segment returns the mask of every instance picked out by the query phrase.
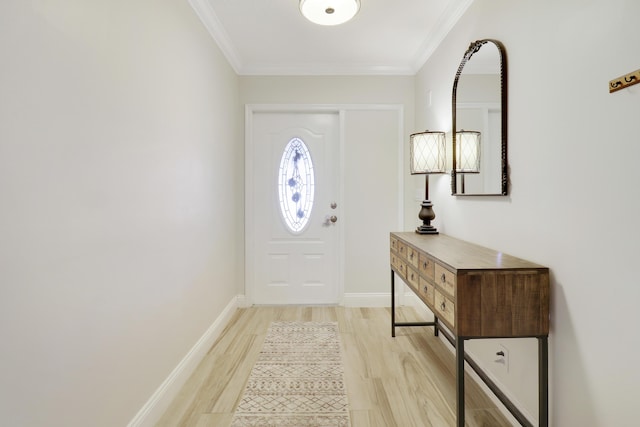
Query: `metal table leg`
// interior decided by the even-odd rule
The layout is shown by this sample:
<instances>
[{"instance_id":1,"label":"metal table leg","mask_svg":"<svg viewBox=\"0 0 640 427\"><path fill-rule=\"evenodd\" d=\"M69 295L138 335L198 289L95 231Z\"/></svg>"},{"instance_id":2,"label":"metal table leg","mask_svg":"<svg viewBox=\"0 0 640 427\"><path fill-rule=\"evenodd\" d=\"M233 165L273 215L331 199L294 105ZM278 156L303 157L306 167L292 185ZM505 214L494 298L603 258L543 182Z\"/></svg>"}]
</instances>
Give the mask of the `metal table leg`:
<instances>
[{"instance_id":1,"label":"metal table leg","mask_svg":"<svg viewBox=\"0 0 640 427\"><path fill-rule=\"evenodd\" d=\"M392 337L395 337L395 277L393 269L391 269L391 319Z\"/></svg>"},{"instance_id":2,"label":"metal table leg","mask_svg":"<svg viewBox=\"0 0 640 427\"><path fill-rule=\"evenodd\" d=\"M547 335L542 337L538 337L538 360L539 364L538 368L539 382L539 426L544 427L548 426L549 411L548 404L548 339Z\"/></svg>"},{"instance_id":3,"label":"metal table leg","mask_svg":"<svg viewBox=\"0 0 640 427\"><path fill-rule=\"evenodd\" d=\"M464 355L464 339L456 336L456 377L457 381L456 390L457 418L457 427L465 427L465 404L464 369L464 364L465 360Z\"/></svg>"}]
</instances>

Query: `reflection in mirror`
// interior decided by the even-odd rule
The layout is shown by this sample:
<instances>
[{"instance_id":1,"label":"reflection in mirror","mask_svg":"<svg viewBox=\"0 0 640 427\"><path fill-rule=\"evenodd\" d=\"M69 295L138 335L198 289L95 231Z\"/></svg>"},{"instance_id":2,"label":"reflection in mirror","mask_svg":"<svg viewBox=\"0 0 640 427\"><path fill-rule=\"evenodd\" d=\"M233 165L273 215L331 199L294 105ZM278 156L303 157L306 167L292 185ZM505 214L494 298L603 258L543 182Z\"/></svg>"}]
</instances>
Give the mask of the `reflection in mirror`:
<instances>
[{"instance_id":1,"label":"reflection in mirror","mask_svg":"<svg viewBox=\"0 0 640 427\"><path fill-rule=\"evenodd\" d=\"M507 108L506 61L504 48L500 42L486 39L471 43L459 67L454 81L452 110L453 118L453 142L452 195L506 195L508 190L507 165ZM477 166L471 169L467 164L471 155Z\"/></svg>"},{"instance_id":2,"label":"reflection in mirror","mask_svg":"<svg viewBox=\"0 0 640 427\"><path fill-rule=\"evenodd\" d=\"M465 181L466 175L471 174L479 174L481 162L481 152L482 148L481 141L481 132L462 130L456 133L456 172L460 182L460 192L464 194L466 192Z\"/></svg>"}]
</instances>

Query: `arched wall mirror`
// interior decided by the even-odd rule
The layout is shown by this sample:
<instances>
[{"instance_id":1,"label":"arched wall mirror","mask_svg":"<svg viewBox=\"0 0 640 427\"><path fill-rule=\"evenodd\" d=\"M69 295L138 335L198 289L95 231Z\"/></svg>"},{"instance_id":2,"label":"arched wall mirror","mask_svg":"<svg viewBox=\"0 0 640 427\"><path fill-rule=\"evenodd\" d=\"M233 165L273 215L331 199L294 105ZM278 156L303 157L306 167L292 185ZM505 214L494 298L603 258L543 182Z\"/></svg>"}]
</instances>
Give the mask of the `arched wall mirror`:
<instances>
[{"instance_id":1,"label":"arched wall mirror","mask_svg":"<svg viewBox=\"0 0 640 427\"><path fill-rule=\"evenodd\" d=\"M489 38L473 42L465 53L454 80L452 99L452 137L453 145L452 178L451 182L453 195L508 195L507 134L507 70L505 50L501 42Z\"/></svg>"}]
</instances>

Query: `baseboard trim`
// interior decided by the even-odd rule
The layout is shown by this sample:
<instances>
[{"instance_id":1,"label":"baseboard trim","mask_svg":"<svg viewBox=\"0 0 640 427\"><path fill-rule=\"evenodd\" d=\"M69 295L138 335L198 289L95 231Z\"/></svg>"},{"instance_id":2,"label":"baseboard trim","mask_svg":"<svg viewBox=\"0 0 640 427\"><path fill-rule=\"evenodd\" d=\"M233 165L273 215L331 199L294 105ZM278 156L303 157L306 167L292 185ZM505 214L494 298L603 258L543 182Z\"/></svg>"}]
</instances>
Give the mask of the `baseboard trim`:
<instances>
[{"instance_id":1,"label":"baseboard trim","mask_svg":"<svg viewBox=\"0 0 640 427\"><path fill-rule=\"evenodd\" d=\"M251 306L248 299L245 294L241 294L237 296L237 307L240 308L246 308Z\"/></svg>"},{"instance_id":2,"label":"baseboard trim","mask_svg":"<svg viewBox=\"0 0 640 427\"><path fill-rule=\"evenodd\" d=\"M202 336L169 375L129 423L127 427L150 427L155 425L177 395L184 384L203 358L206 353L214 343L228 323L234 313L238 307L240 298L234 297L227 305L222 312Z\"/></svg>"}]
</instances>

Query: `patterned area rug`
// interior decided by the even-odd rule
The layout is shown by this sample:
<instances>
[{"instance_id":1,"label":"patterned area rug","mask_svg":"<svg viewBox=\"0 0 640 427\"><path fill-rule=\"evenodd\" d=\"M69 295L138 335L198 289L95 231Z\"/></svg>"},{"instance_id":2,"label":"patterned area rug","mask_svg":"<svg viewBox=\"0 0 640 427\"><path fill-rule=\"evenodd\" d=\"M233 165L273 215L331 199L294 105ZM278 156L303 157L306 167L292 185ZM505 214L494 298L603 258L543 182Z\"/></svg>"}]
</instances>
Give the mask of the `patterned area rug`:
<instances>
[{"instance_id":1,"label":"patterned area rug","mask_svg":"<svg viewBox=\"0 0 640 427\"><path fill-rule=\"evenodd\" d=\"M249 426L272 427L349 427L350 423L337 323L333 322L273 322L270 326L261 352L251 372L244 394L234 415L231 427L244 427Z\"/></svg>"}]
</instances>

